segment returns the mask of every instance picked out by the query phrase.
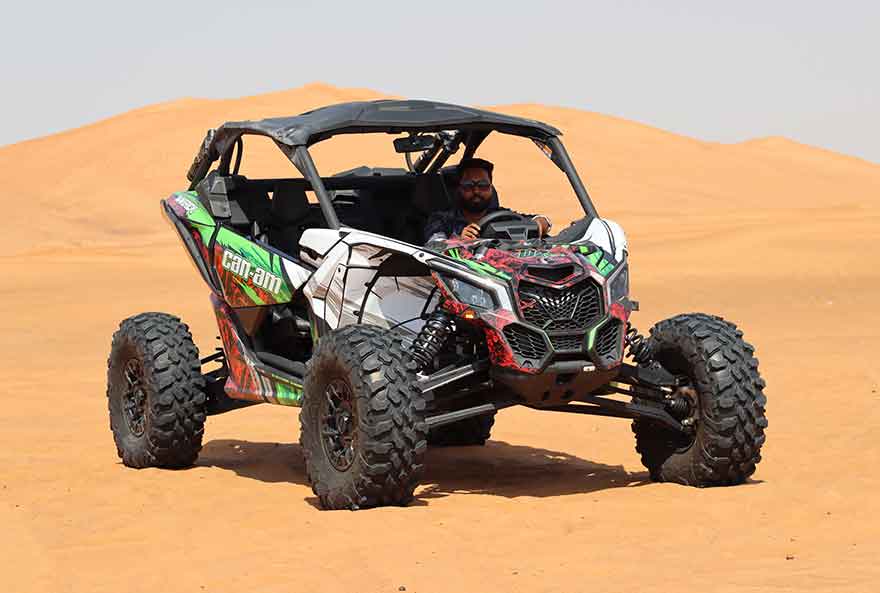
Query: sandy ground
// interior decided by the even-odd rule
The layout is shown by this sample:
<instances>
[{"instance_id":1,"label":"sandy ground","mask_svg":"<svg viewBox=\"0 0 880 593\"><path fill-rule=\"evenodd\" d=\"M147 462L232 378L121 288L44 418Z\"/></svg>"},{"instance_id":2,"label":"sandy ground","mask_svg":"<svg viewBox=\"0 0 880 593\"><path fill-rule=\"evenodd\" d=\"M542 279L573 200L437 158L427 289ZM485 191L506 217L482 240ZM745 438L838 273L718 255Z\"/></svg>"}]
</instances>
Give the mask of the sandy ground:
<instances>
[{"instance_id":1,"label":"sandy ground","mask_svg":"<svg viewBox=\"0 0 880 593\"><path fill-rule=\"evenodd\" d=\"M356 512L321 512L305 481L295 410L261 406L209 419L198 466L185 471L131 470L119 464L109 431L104 390L109 339L120 319L143 310L163 310L189 321L204 353L214 348L216 332L206 290L160 217L157 199L184 186L183 175L206 127L224 120L302 111L315 105L375 94L315 85L293 91L229 101L186 100L139 110L78 130L0 149L6 237L0 286L0 382L4 404L0 422L0 579L6 591L329 591L351 592L542 591L875 591L880 577L879 374L873 351L880 335L880 206L880 166L775 138L730 145L705 143L599 114L534 106L505 107L558 125L601 213L622 222L630 236L633 293L643 307L633 320L645 331L656 320L684 311L716 312L738 323L755 344L768 385L768 441L755 478L741 487L701 490L650 482L636 455L627 421L514 410L501 413L487 447L432 450L424 483L411 507ZM511 206L547 211L559 220L575 216L574 199L531 145L519 151L503 138L481 154L496 160L501 198ZM328 171L370 160L345 140L339 148L325 147L315 160ZM266 152L250 162L252 172L285 170L284 162ZM370 146L390 155L385 136Z\"/></svg>"}]
</instances>

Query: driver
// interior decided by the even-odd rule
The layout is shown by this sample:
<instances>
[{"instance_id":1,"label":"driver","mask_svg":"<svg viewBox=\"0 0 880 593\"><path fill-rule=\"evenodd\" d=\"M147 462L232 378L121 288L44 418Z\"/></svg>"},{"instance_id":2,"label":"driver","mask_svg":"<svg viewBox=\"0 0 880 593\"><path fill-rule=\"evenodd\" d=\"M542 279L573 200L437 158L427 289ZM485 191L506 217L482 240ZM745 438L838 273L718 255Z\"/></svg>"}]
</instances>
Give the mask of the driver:
<instances>
[{"instance_id":1,"label":"driver","mask_svg":"<svg viewBox=\"0 0 880 593\"><path fill-rule=\"evenodd\" d=\"M425 243L457 237L470 240L478 238L481 230L477 222L487 214L500 210L509 210L492 204L492 177L494 166L491 162L478 158L463 159L458 168L457 206L450 210L433 212L425 226ZM522 215L531 218L537 223L539 236L543 237L552 227L550 219L544 215Z\"/></svg>"}]
</instances>

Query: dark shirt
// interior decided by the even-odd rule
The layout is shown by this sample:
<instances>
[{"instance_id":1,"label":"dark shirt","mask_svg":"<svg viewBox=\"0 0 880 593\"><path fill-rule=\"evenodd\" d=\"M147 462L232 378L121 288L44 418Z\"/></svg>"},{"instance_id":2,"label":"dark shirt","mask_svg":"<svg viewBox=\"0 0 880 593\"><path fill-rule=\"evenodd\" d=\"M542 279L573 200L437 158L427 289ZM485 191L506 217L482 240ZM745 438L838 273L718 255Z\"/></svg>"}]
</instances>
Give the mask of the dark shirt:
<instances>
[{"instance_id":1,"label":"dark shirt","mask_svg":"<svg viewBox=\"0 0 880 593\"><path fill-rule=\"evenodd\" d=\"M432 213L425 226L423 239L425 243L432 240L441 240L450 238L454 236L459 236L463 230L469 223L460 209L456 208L452 209L439 211ZM487 214L503 209L502 208L489 206L486 211Z\"/></svg>"},{"instance_id":2,"label":"dark shirt","mask_svg":"<svg viewBox=\"0 0 880 593\"><path fill-rule=\"evenodd\" d=\"M450 238L454 236L459 236L463 230L469 223L460 209L456 208L448 210L433 212L425 225L424 234L424 243L431 241L442 240ZM509 211L527 218L534 218L536 215L528 214L522 214L509 209L497 206L491 206L487 208L484 216L497 211Z\"/></svg>"}]
</instances>

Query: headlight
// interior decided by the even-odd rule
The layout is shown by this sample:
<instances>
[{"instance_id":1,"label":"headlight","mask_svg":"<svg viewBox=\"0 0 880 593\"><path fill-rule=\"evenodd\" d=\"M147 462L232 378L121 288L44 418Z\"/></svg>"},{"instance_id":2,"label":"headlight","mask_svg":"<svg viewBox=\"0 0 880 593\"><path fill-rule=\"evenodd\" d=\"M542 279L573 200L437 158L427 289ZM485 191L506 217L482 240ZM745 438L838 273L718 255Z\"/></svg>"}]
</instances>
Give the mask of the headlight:
<instances>
[{"instance_id":1,"label":"headlight","mask_svg":"<svg viewBox=\"0 0 880 593\"><path fill-rule=\"evenodd\" d=\"M453 276L441 275L443 281L457 299L462 303L471 306L486 309L491 309L495 308L495 303L490 292L485 290Z\"/></svg>"},{"instance_id":2,"label":"headlight","mask_svg":"<svg viewBox=\"0 0 880 593\"><path fill-rule=\"evenodd\" d=\"M622 268L611 281L609 290L610 294L610 301L615 302L629 294L628 269L628 265L624 265Z\"/></svg>"}]
</instances>

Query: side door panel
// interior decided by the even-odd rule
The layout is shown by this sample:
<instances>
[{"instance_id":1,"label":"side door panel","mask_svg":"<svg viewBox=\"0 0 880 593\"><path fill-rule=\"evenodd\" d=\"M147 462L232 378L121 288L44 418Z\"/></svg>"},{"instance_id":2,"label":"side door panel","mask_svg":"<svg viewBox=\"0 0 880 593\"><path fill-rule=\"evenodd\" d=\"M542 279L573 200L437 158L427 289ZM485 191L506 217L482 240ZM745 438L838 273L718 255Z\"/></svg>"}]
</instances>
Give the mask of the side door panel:
<instances>
[{"instance_id":1,"label":"side door panel","mask_svg":"<svg viewBox=\"0 0 880 593\"><path fill-rule=\"evenodd\" d=\"M213 247L213 265L223 291L224 299L231 307L235 308L271 305L290 302L295 294L311 273L309 269L283 257L276 252L246 238L227 228L221 227L215 236Z\"/></svg>"}]
</instances>

